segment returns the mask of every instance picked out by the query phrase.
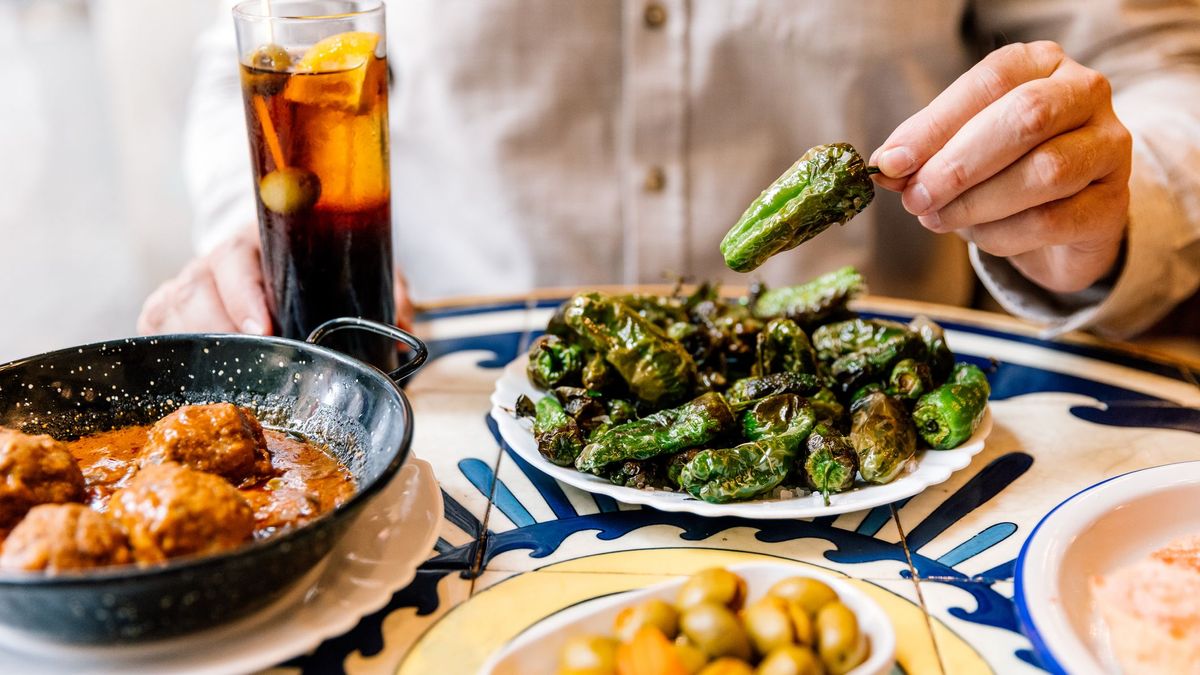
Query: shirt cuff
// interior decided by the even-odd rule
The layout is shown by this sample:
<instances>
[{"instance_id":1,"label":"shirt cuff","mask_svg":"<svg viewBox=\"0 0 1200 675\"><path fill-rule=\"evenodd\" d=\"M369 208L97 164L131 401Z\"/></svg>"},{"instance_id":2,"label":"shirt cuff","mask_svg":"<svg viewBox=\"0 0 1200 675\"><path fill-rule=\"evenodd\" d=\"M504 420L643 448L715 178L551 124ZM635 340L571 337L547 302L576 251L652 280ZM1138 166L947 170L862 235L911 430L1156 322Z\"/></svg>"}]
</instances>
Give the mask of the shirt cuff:
<instances>
[{"instance_id":1,"label":"shirt cuff","mask_svg":"<svg viewBox=\"0 0 1200 675\"><path fill-rule=\"evenodd\" d=\"M1044 324L1043 337L1053 337L1072 330L1087 329L1109 338L1124 339L1144 331L1168 313L1175 304L1195 290L1200 272L1188 260L1187 220L1178 207L1156 162L1135 150L1130 199L1129 219L1126 231L1124 264L1111 276L1080 292L1063 294L1047 291L1026 278L1006 260L981 251L974 243L969 246L969 257L983 285L1004 308L1013 314Z\"/></svg>"}]
</instances>

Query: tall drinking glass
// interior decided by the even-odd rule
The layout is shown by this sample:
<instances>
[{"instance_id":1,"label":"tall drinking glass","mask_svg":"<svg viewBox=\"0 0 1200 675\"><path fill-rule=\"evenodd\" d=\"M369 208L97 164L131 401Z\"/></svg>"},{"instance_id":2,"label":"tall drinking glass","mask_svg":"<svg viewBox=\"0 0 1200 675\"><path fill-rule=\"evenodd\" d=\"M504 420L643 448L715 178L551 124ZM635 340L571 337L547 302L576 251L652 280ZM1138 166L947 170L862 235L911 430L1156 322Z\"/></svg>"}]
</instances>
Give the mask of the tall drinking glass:
<instances>
[{"instance_id":1,"label":"tall drinking glass","mask_svg":"<svg viewBox=\"0 0 1200 675\"><path fill-rule=\"evenodd\" d=\"M249 0L233 8L262 246L262 263L275 334L303 340L318 324L337 316L357 316L390 324L394 322L388 144L388 70L386 58L384 6L380 0ZM389 341L354 330L333 336L331 345L388 371L397 366L397 350Z\"/></svg>"}]
</instances>

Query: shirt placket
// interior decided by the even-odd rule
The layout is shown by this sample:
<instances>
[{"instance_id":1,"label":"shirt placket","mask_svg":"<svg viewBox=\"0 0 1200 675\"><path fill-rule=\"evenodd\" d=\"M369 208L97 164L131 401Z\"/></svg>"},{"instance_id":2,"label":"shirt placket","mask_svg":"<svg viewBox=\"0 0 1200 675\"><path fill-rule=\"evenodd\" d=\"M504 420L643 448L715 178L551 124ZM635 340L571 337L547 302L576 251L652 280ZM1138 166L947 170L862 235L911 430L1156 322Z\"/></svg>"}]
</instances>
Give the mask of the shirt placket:
<instances>
[{"instance_id":1,"label":"shirt placket","mask_svg":"<svg viewBox=\"0 0 1200 675\"><path fill-rule=\"evenodd\" d=\"M622 183L625 225L624 281L628 283L664 281L664 275L688 273L685 154L686 148L687 0L628 0L624 5L624 80L622 104L622 141L624 152Z\"/></svg>"}]
</instances>

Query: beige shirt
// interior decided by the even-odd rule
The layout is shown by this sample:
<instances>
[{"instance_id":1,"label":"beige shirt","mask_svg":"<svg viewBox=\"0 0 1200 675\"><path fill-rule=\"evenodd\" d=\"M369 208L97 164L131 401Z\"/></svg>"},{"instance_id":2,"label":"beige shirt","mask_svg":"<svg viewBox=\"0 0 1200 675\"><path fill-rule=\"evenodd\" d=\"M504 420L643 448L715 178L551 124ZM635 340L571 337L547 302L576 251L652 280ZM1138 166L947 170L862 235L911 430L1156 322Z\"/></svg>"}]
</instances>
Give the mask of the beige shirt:
<instances>
[{"instance_id":1,"label":"beige shirt","mask_svg":"<svg viewBox=\"0 0 1200 675\"><path fill-rule=\"evenodd\" d=\"M1072 57L1107 74L1115 84L1117 113L1136 136L1128 263L1119 281L1068 297L1053 297L1027 282L1002 260L975 257L975 268L1005 307L1062 329L1087 325L1118 335L1140 331L1200 284L1200 152L1200 5L1189 1L946 0L656 0L404 0L388 5L388 54L395 78L391 102L393 213L396 257L418 301L462 294L522 292L535 287L661 281L679 276L744 284L753 279L787 285L850 263L862 269L876 293L955 304L969 303L975 286L967 246L955 236L930 234L902 209L897 195L881 190L866 213L743 276L724 268L717 244L750 201L812 144L847 140L866 154L989 50L1010 40L1057 39ZM231 21L227 14L202 40L185 156L202 250L255 217Z\"/></svg>"}]
</instances>

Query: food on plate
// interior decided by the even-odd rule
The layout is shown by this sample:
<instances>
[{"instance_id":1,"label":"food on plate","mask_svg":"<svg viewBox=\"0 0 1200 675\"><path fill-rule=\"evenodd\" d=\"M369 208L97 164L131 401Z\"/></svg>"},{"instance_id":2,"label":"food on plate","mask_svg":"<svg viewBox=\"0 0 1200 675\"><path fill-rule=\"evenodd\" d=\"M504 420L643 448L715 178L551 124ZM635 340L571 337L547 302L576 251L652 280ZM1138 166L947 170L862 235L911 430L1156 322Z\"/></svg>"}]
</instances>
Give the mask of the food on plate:
<instances>
[{"instance_id":1,"label":"food on plate","mask_svg":"<svg viewBox=\"0 0 1200 675\"><path fill-rule=\"evenodd\" d=\"M33 571L44 570L54 571L126 564L133 559L125 534L119 526L104 514L78 503L36 505L13 530L4 542L0 563L0 567Z\"/></svg>"},{"instance_id":2,"label":"food on plate","mask_svg":"<svg viewBox=\"0 0 1200 675\"><path fill-rule=\"evenodd\" d=\"M957 447L979 428L989 392L986 376L974 364L955 363L940 326L923 316L908 323L856 316L846 303L866 288L857 272L847 267L791 289L755 289L746 298L726 299L710 284L666 295L580 292L565 302L530 348L527 374L532 384L548 392L535 402L522 395L514 413L530 420L539 453L553 464L600 476L625 487L685 492L700 500L718 503L821 492L825 498L862 484L889 484L912 467L924 443L937 450Z\"/></svg>"},{"instance_id":3,"label":"food on plate","mask_svg":"<svg viewBox=\"0 0 1200 675\"><path fill-rule=\"evenodd\" d=\"M40 504L75 502L83 502L85 495L84 477L74 457L61 443L47 435L29 435L13 430L0 427L0 530L6 532L18 524L30 509Z\"/></svg>"},{"instance_id":4,"label":"food on plate","mask_svg":"<svg viewBox=\"0 0 1200 675\"><path fill-rule=\"evenodd\" d=\"M63 442L0 428L0 515L12 529L0 546L0 568L52 573L130 563L157 564L179 556L214 554L306 523L351 498L356 490L353 475L330 454L298 435L264 428L250 410L226 403L183 406L152 424L111 429Z\"/></svg>"},{"instance_id":5,"label":"food on plate","mask_svg":"<svg viewBox=\"0 0 1200 675\"><path fill-rule=\"evenodd\" d=\"M874 391L855 402L851 407L852 423L850 439L858 459L858 469L864 481L869 483L886 484L893 480L917 451L917 435L913 421L900 399L880 391Z\"/></svg>"},{"instance_id":6,"label":"food on plate","mask_svg":"<svg viewBox=\"0 0 1200 675\"><path fill-rule=\"evenodd\" d=\"M956 447L972 434L982 419L990 392L990 387L985 374L976 366L964 363L955 364L947 382L921 397L913 411L913 419L922 438L934 449L943 449Z\"/></svg>"},{"instance_id":7,"label":"food on plate","mask_svg":"<svg viewBox=\"0 0 1200 675\"><path fill-rule=\"evenodd\" d=\"M738 272L748 272L757 268L771 256L795 247L816 236L832 225L846 223L870 204L874 195L874 187L864 160L853 147L844 142L812 147L752 202L721 242L720 249L727 266Z\"/></svg>"},{"instance_id":8,"label":"food on plate","mask_svg":"<svg viewBox=\"0 0 1200 675\"><path fill-rule=\"evenodd\" d=\"M214 553L233 548L251 538L254 527L254 514L249 504L238 490L221 477L171 462L144 466L133 477L127 486L114 493L109 504L109 512L128 534L135 557L142 562L160 562L172 557L184 555Z\"/></svg>"},{"instance_id":9,"label":"food on plate","mask_svg":"<svg viewBox=\"0 0 1200 675\"><path fill-rule=\"evenodd\" d=\"M743 673L764 675L846 673L866 661L870 654L869 639L859 628L856 616L827 584L810 577L790 577L777 582L761 597L747 603L745 581L728 569L710 568L692 575L680 589L673 604L654 597L620 610L609 634L572 635L559 652L558 673L598 675L717 675Z\"/></svg>"},{"instance_id":10,"label":"food on plate","mask_svg":"<svg viewBox=\"0 0 1200 675\"><path fill-rule=\"evenodd\" d=\"M198 470L219 475L236 484L254 482L270 473L271 467L262 427L250 411L229 403L217 403L204 405L186 405L156 422L150 429L140 460L142 465L177 462Z\"/></svg>"},{"instance_id":11,"label":"food on plate","mask_svg":"<svg viewBox=\"0 0 1200 675\"><path fill-rule=\"evenodd\" d=\"M1126 675L1193 672L1200 661L1200 578L1200 535L1191 535L1176 540L1142 560L1106 575L1097 575L1089 580L1094 600L1107 625L1114 654Z\"/></svg>"}]
</instances>

